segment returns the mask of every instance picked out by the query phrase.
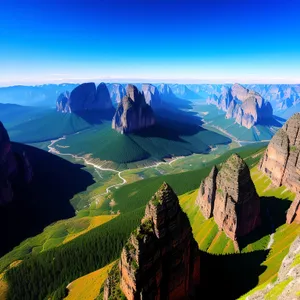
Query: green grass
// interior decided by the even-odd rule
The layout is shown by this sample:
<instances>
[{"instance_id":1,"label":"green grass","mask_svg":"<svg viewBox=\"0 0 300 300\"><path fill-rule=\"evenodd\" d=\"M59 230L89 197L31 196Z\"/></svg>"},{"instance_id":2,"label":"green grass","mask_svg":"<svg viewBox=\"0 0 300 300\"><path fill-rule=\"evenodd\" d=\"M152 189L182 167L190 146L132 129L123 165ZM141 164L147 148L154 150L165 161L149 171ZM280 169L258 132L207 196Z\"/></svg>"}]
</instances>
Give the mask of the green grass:
<instances>
[{"instance_id":1,"label":"green grass","mask_svg":"<svg viewBox=\"0 0 300 300\"><path fill-rule=\"evenodd\" d=\"M9 134L12 141L24 143L32 143L41 142L62 137L63 135L67 135L75 133L92 127L93 126L82 118L75 114L64 114L54 111L37 118L21 123L9 129Z\"/></svg>"},{"instance_id":2,"label":"green grass","mask_svg":"<svg viewBox=\"0 0 300 300\"><path fill-rule=\"evenodd\" d=\"M61 141L57 144L63 146L68 146L68 148L60 148L60 151L79 155L92 154L92 157L104 161L112 161L115 167L122 169L131 168L152 162L160 161L164 158L169 157L190 155L194 153L207 153L212 145L227 144L231 141L227 137L211 131L198 129L191 132L187 131L179 132L173 137L171 129L166 129L159 124L149 132L144 132L140 135L136 134L122 135L113 130L109 121L102 124L91 129L72 136L68 136L67 139Z\"/></svg>"},{"instance_id":3,"label":"green grass","mask_svg":"<svg viewBox=\"0 0 300 300\"><path fill-rule=\"evenodd\" d=\"M278 284L275 285L265 296L265 300L276 300L281 294L287 285L291 282L293 278L291 277L283 281Z\"/></svg>"}]
</instances>

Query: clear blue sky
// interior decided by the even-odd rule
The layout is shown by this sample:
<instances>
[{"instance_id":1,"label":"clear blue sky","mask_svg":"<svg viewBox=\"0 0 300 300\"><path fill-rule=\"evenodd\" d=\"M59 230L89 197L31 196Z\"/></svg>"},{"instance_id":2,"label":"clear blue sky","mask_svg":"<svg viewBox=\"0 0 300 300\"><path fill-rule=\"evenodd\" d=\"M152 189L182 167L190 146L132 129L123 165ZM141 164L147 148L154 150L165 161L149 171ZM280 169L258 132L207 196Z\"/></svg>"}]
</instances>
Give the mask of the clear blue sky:
<instances>
[{"instance_id":1,"label":"clear blue sky","mask_svg":"<svg viewBox=\"0 0 300 300\"><path fill-rule=\"evenodd\" d=\"M195 82L207 81L211 82L230 81L249 82L300 82L300 0L123 0L0 0L0 85L27 83L70 81L82 81L90 79L103 79L112 81L131 80Z\"/></svg>"}]
</instances>

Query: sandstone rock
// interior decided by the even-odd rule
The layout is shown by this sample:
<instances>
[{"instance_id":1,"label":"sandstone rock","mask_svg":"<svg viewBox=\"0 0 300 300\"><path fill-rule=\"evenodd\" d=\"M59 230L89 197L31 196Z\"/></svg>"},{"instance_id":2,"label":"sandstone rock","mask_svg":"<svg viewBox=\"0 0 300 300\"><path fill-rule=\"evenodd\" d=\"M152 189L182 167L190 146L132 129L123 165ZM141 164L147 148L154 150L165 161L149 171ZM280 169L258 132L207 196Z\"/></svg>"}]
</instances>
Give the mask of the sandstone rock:
<instances>
[{"instance_id":1,"label":"sandstone rock","mask_svg":"<svg viewBox=\"0 0 300 300\"><path fill-rule=\"evenodd\" d=\"M260 201L250 175L249 167L245 163L237 154L233 154L222 166L220 172L214 167L207 178L201 183L196 203L200 208L204 216L207 218L213 217L219 228L219 230L223 230L228 237L235 241L240 237L246 235L260 225Z\"/></svg>"},{"instance_id":2,"label":"sandstone rock","mask_svg":"<svg viewBox=\"0 0 300 300\"><path fill-rule=\"evenodd\" d=\"M211 171L208 177L203 181L201 183L196 201L196 205L198 205L203 215L206 219L211 218L213 215L214 204L216 191L216 180L218 172L217 168L214 166Z\"/></svg>"},{"instance_id":3,"label":"sandstone rock","mask_svg":"<svg viewBox=\"0 0 300 300\"><path fill-rule=\"evenodd\" d=\"M300 151L300 113L295 113L285 124L274 136L270 142L261 161L259 166L260 170L270 177L274 186L279 186L284 185L294 192L299 193L300 191L300 163L299 159Z\"/></svg>"},{"instance_id":4,"label":"sandstone rock","mask_svg":"<svg viewBox=\"0 0 300 300\"><path fill-rule=\"evenodd\" d=\"M146 103L152 107L153 108L159 108L161 105L161 99L158 90L154 85L150 84L143 84L142 87L142 91L144 95Z\"/></svg>"},{"instance_id":5,"label":"sandstone rock","mask_svg":"<svg viewBox=\"0 0 300 300\"><path fill-rule=\"evenodd\" d=\"M295 200L292 203L290 207L287 212L286 221L287 224L291 224L293 222L300 224L300 196L298 193L297 196Z\"/></svg>"},{"instance_id":6,"label":"sandstone rock","mask_svg":"<svg viewBox=\"0 0 300 300\"><path fill-rule=\"evenodd\" d=\"M177 196L168 185L164 183L146 206L145 215L141 222L141 224L130 236L125 246L122 251L119 265L120 287L127 299L187 299L193 291L193 287L199 284L199 273L200 269L199 260L199 256L197 252L197 246L193 238L191 227L187 218L181 209ZM112 292L112 285L109 284L111 280L109 276L104 288L104 299L108 299Z\"/></svg>"},{"instance_id":7,"label":"sandstone rock","mask_svg":"<svg viewBox=\"0 0 300 300\"><path fill-rule=\"evenodd\" d=\"M151 126L155 124L155 120L153 111L151 107L145 102L145 98L143 94L139 92L137 88L132 85L127 85L126 95L118 106L115 114L112 121L112 128L121 133L129 133L138 131Z\"/></svg>"}]
</instances>

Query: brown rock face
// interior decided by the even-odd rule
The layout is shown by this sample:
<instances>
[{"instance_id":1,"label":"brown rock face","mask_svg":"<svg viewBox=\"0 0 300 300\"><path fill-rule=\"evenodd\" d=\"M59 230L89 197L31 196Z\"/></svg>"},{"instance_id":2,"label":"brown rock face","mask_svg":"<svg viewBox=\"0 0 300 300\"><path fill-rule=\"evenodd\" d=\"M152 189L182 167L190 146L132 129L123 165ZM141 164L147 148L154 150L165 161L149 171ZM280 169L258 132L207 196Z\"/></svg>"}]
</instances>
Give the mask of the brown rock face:
<instances>
[{"instance_id":1,"label":"brown rock face","mask_svg":"<svg viewBox=\"0 0 300 300\"><path fill-rule=\"evenodd\" d=\"M285 124L274 136L268 146L259 166L262 172L263 172L271 178L272 182L275 186L279 186L284 185L296 193L300 192L300 163L299 159L300 149L300 113L295 113Z\"/></svg>"},{"instance_id":2,"label":"brown rock face","mask_svg":"<svg viewBox=\"0 0 300 300\"><path fill-rule=\"evenodd\" d=\"M193 287L199 283L199 274L200 268L197 247L192 235L192 231L187 217L180 208L178 198L171 188L165 182L150 201L146 207L145 214L140 226L132 233L122 251L119 266L119 286L127 299L187 299L193 291ZM109 277L105 285L104 294L104 299L108 299L112 292L111 278Z\"/></svg>"},{"instance_id":3,"label":"brown rock face","mask_svg":"<svg viewBox=\"0 0 300 300\"><path fill-rule=\"evenodd\" d=\"M300 224L300 194L297 194L297 196L295 200L292 203L288 211L287 210L286 222L287 224L291 224L293 222Z\"/></svg>"},{"instance_id":4,"label":"brown rock face","mask_svg":"<svg viewBox=\"0 0 300 300\"><path fill-rule=\"evenodd\" d=\"M207 219L211 218L213 215L214 203L216 192L216 182L218 170L214 165L208 177L203 181L201 183L196 201L196 205L198 205L204 217Z\"/></svg>"},{"instance_id":5,"label":"brown rock face","mask_svg":"<svg viewBox=\"0 0 300 300\"><path fill-rule=\"evenodd\" d=\"M260 225L260 202L250 175L250 171L245 163L237 154L233 154L223 165L218 173L215 166L208 177L203 182L200 187L197 202L203 214L207 218L213 216L220 230L224 231L228 237L234 240L249 233Z\"/></svg>"},{"instance_id":6,"label":"brown rock face","mask_svg":"<svg viewBox=\"0 0 300 300\"><path fill-rule=\"evenodd\" d=\"M151 107L145 102L145 98L143 93L139 92L137 88L133 85L128 85L127 88L126 95L119 104L116 111L112 121L112 128L121 133L124 134L133 132L138 131L151 126L155 124L155 120L153 111Z\"/></svg>"}]
</instances>

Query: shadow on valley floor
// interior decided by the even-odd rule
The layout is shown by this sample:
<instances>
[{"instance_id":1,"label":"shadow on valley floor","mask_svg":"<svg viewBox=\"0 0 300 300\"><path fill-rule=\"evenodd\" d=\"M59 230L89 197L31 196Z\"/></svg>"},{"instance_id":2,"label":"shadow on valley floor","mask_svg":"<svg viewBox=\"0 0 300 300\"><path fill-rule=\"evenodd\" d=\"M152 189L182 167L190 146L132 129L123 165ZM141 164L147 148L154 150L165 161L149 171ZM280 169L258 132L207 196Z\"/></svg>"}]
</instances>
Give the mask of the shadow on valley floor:
<instances>
[{"instance_id":1,"label":"shadow on valley floor","mask_svg":"<svg viewBox=\"0 0 300 300\"><path fill-rule=\"evenodd\" d=\"M261 216L262 222L261 226L248 235L239 239L240 250L244 248L249 244L259 240L263 237L271 234L275 232L276 228L282 225L286 222L286 213L291 203L291 201L285 199L281 199L274 197L260 197L261 205Z\"/></svg>"},{"instance_id":2,"label":"shadow on valley floor","mask_svg":"<svg viewBox=\"0 0 300 300\"><path fill-rule=\"evenodd\" d=\"M259 125L267 126L282 127L282 126L285 122L286 120L282 118L275 116L270 119L262 120L259 122Z\"/></svg>"},{"instance_id":3,"label":"shadow on valley floor","mask_svg":"<svg viewBox=\"0 0 300 300\"><path fill-rule=\"evenodd\" d=\"M87 122L92 125L98 125L103 123L101 122L107 120L111 121L114 115L115 111L115 109L110 109L112 110L102 111L86 111L76 112L75 114L82 118L83 119Z\"/></svg>"},{"instance_id":4,"label":"shadow on valley floor","mask_svg":"<svg viewBox=\"0 0 300 300\"><path fill-rule=\"evenodd\" d=\"M262 262L266 259L269 251L253 251L255 252L248 253L225 255L214 255L204 252L200 253L201 262L200 265L200 274L206 274L201 277L201 284L197 293L201 299L217 299L232 300L237 299L241 296L246 293L257 285L259 275L265 271L266 266L261 266Z\"/></svg>"},{"instance_id":5,"label":"shadow on valley floor","mask_svg":"<svg viewBox=\"0 0 300 300\"><path fill-rule=\"evenodd\" d=\"M0 219L1 237L0 256L2 256L25 239L41 232L48 225L58 220L69 218L75 215L74 209L69 202L75 194L85 190L90 185L94 183L92 175L84 170L82 165L74 164L57 156L36 148L16 143L13 143L13 151L19 153L25 151L32 166L34 174L33 181L27 186L14 186L14 201L9 205L0 209Z\"/></svg>"}]
</instances>

